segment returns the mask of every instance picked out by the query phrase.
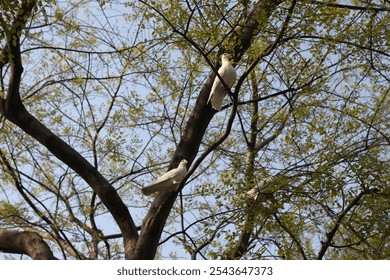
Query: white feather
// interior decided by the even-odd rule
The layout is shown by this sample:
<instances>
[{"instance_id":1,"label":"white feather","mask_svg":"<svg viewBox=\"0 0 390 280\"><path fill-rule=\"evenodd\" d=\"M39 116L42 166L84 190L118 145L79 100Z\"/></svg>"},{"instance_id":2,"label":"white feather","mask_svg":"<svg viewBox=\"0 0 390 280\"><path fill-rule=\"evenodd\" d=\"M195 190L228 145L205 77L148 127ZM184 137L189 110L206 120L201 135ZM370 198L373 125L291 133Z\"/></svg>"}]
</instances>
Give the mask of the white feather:
<instances>
[{"instance_id":1,"label":"white feather","mask_svg":"<svg viewBox=\"0 0 390 280\"><path fill-rule=\"evenodd\" d=\"M220 80L218 76L216 76L210 92L209 98L207 103L211 101L212 107L216 110L221 110L223 100L227 93L226 89L223 84ZM218 71L218 73L222 78L225 83L230 89L234 84L236 80L237 76L236 71L229 60L229 54L222 54L222 64Z\"/></svg>"},{"instance_id":2,"label":"white feather","mask_svg":"<svg viewBox=\"0 0 390 280\"><path fill-rule=\"evenodd\" d=\"M257 197L260 193L263 194L268 194L272 193L272 189L271 191L270 186L271 188L270 183L271 183L273 179L272 177L268 177L267 179L261 180L260 181L255 187L250 190L246 192L247 197L252 199L256 201Z\"/></svg>"},{"instance_id":3,"label":"white feather","mask_svg":"<svg viewBox=\"0 0 390 280\"><path fill-rule=\"evenodd\" d=\"M188 162L186 159L182 160L177 168L171 170L164 174L149 185L141 189L142 193L145 195L150 195L154 193L154 192L163 191L174 191L176 188L178 184L185 176L187 172L187 168L186 165Z\"/></svg>"}]
</instances>

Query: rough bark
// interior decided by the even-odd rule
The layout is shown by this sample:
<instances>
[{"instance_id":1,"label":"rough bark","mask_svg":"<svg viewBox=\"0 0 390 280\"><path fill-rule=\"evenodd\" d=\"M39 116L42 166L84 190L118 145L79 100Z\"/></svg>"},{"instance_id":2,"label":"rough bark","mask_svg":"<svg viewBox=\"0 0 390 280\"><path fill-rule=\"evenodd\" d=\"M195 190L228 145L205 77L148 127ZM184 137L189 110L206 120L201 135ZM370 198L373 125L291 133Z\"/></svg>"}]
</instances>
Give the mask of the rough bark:
<instances>
[{"instance_id":1,"label":"rough bark","mask_svg":"<svg viewBox=\"0 0 390 280\"><path fill-rule=\"evenodd\" d=\"M15 231L0 229L0 251L4 251L10 253L24 254L29 256L35 260L55 260L53 253L50 248L39 234L35 232L31 232L27 231L23 232Z\"/></svg>"},{"instance_id":2,"label":"rough bark","mask_svg":"<svg viewBox=\"0 0 390 280\"><path fill-rule=\"evenodd\" d=\"M247 49L251 46L253 38L258 35L267 23L269 18L276 8L282 1L280 0L259 0L254 6L254 7L248 15L241 28L239 28L237 32L233 33L232 37L229 40L235 44L234 53L235 61L239 61L245 53Z\"/></svg>"}]
</instances>

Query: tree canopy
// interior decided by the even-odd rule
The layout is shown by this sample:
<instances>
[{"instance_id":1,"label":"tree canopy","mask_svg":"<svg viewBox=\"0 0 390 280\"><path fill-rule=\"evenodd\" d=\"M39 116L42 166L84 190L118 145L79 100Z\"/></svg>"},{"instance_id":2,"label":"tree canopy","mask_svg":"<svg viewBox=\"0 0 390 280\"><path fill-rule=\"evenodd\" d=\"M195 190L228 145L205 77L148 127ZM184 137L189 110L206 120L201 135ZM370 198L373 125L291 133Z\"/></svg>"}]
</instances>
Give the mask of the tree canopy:
<instances>
[{"instance_id":1,"label":"tree canopy","mask_svg":"<svg viewBox=\"0 0 390 280\"><path fill-rule=\"evenodd\" d=\"M0 0L0 250L3 258L66 259L350 259L390 259L390 193L389 178L390 9L388 0L361 1L305 0L242 0L230 1L196 0L177 1L59 0ZM239 79L225 98L221 112L215 111L207 101L223 53L230 53ZM174 192L161 192L152 197L142 195L141 188L168 170L176 168L182 159L188 160L188 173Z\"/></svg>"}]
</instances>

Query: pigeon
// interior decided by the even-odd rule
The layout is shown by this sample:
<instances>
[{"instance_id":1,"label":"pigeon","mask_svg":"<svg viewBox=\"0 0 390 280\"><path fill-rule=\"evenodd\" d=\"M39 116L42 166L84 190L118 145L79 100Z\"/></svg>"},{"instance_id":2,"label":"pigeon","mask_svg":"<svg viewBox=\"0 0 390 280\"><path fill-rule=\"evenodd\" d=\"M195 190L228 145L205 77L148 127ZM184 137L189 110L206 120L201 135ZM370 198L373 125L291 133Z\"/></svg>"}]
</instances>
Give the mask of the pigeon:
<instances>
[{"instance_id":1,"label":"pigeon","mask_svg":"<svg viewBox=\"0 0 390 280\"><path fill-rule=\"evenodd\" d=\"M273 179L271 178L273 177L269 177L261 181L260 179L260 181L255 187L250 190L246 192L247 197L252 198L250 199L256 200L259 193L260 194L270 194L274 192L268 187L270 187L269 183L271 183Z\"/></svg>"},{"instance_id":2,"label":"pigeon","mask_svg":"<svg viewBox=\"0 0 390 280\"><path fill-rule=\"evenodd\" d=\"M164 174L149 185L141 189L142 193L145 195L150 195L156 192L163 191L174 191L176 188L178 184L185 176L187 172L187 168L186 165L188 162L187 160L183 159L177 168L171 170Z\"/></svg>"},{"instance_id":3,"label":"pigeon","mask_svg":"<svg viewBox=\"0 0 390 280\"><path fill-rule=\"evenodd\" d=\"M218 111L220 111L222 107L222 103L224 98L227 93L227 91L223 84L220 80L218 76L216 76L209 96L208 103L211 101L212 108ZM222 56L222 66L219 68L218 73L221 76L228 87L231 88L235 82L237 77L236 71L232 65L229 59L230 55L225 52Z\"/></svg>"}]
</instances>

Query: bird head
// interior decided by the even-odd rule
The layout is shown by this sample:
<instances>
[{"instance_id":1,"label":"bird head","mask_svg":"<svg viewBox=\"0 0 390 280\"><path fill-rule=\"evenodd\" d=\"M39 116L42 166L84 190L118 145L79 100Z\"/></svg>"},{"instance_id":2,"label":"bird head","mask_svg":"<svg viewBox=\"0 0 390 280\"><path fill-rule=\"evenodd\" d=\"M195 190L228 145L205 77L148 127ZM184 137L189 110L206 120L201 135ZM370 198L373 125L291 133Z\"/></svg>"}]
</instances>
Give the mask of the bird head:
<instances>
[{"instance_id":1,"label":"bird head","mask_svg":"<svg viewBox=\"0 0 390 280\"><path fill-rule=\"evenodd\" d=\"M226 62L230 63L231 58L232 60L232 55L228 53L224 53L224 55L223 53L221 57L222 59L222 65L225 61Z\"/></svg>"},{"instance_id":2,"label":"bird head","mask_svg":"<svg viewBox=\"0 0 390 280\"><path fill-rule=\"evenodd\" d=\"M185 159L183 159L182 161L181 159L180 165L184 165L188 163L189 162Z\"/></svg>"}]
</instances>

